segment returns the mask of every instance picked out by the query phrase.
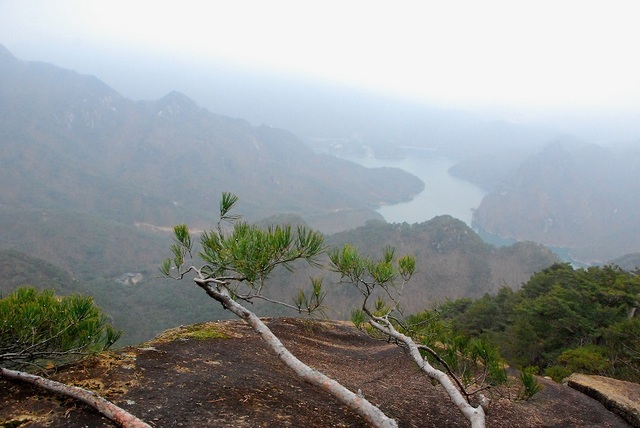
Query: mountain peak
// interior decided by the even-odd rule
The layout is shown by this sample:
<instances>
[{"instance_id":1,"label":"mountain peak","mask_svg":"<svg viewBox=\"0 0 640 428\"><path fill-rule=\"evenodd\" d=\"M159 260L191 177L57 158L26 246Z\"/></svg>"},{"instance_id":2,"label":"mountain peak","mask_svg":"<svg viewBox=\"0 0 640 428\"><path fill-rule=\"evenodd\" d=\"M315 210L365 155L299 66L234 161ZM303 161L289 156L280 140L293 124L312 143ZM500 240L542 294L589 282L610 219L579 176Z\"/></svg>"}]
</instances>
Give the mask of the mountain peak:
<instances>
[{"instance_id":1,"label":"mountain peak","mask_svg":"<svg viewBox=\"0 0 640 428\"><path fill-rule=\"evenodd\" d=\"M159 104L161 105L161 115L175 115L188 112L191 113L201 110L201 107L197 105L197 103L183 93L176 91L172 91L159 100Z\"/></svg>"}]
</instances>

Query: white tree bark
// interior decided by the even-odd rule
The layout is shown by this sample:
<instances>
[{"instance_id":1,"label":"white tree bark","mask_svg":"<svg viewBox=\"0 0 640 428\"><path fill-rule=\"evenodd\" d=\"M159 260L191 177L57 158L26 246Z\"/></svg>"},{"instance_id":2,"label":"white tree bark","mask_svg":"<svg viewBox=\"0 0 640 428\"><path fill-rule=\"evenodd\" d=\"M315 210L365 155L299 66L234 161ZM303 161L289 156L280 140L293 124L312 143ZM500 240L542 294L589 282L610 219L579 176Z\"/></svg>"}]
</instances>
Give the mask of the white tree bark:
<instances>
[{"instance_id":1,"label":"white tree bark","mask_svg":"<svg viewBox=\"0 0 640 428\"><path fill-rule=\"evenodd\" d=\"M83 402L92 407L105 416L125 428L151 428L151 426L136 417L118 406L100 396L96 393L79 387L68 385L39 376L20 371L12 370L0 367L0 375L5 377L30 383L44 389L67 396L68 396Z\"/></svg>"},{"instance_id":2,"label":"white tree bark","mask_svg":"<svg viewBox=\"0 0 640 428\"><path fill-rule=\"evenodd\" d=\"M405 344L413 360L418 364L419 368L431 378L437 380L443 387L452 401L469 421L472 428L485 428L485 413L482 405L474 407L466 401L462 394L455 386L453 382L447 374L435 368L421 355L418 347L411 338L397 331L391 323L384 319L379 318L369 320L370 325L387 335ZM481 401L486 400L481 395Z\"/></svg>"},{"instance_id":3,"label":"white tree bark","mask_svg":"<svg viewBox=\"0 0 640 428\"><path fill-rule=\"evenodd\" d=\"M196 277L195 282L206 291L208 295L218 301L226 308L249 324L262 338L284 363L305 381L324 390L349 407L361 416L373 426L381 428L398 428L396 421L388 417L377 407L361 396L354 393L339 383L320 372L310 367L301 361L290 352L265 324L261 321L259 317L232 299L223 288L214 287L205 280Z\"/></svg>"}]
</instances>

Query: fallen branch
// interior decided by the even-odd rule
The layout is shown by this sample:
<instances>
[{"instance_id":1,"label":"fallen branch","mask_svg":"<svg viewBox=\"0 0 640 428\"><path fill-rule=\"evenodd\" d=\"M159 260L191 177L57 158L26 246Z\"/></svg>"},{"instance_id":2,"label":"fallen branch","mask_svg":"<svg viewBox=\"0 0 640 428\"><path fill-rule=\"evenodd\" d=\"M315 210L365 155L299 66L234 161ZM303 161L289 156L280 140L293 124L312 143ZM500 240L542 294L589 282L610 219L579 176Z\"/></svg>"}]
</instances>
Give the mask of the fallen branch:
<instances>
[{"instance_id":1,"label":"fallen branch","mask_svg":"<svg viewBox=\"0 0 640 428\"><path fill-rule=\"evenodd\" d=\"M68 385L39 376L20 371L12 370L0 367L0 376L25 382L30 383L46 390L76 399L92 407L102 414L106 417L112 420L124 428L151 428L151 426L136 417L125 410L100 396L96 393L79 387Z\"/></svg>"}]
</instances>

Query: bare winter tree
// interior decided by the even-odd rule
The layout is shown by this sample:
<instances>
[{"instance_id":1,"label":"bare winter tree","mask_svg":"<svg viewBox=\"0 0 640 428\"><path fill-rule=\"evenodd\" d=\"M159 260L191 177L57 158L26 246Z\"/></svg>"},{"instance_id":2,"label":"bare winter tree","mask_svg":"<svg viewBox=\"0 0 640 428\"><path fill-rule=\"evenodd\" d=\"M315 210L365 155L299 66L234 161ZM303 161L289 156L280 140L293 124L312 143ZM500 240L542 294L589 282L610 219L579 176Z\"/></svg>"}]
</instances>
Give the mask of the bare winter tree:
<instances>
[{"instance_id":1,"label":"bare winter tree","mask_svg":"<svg viewBox=\"0 0 640 428\"><path fill-rule=\"evenodd\" d=\"M441 384L453 402L468 420L473 428L485 427L485 412L483 407L488 401L480 394L479 405L474 407L469 401L469 396L461 383L450 370L448 374L432 366L426 357L421 354L421 349L438 358L436 352L426 346L417 344L412 337L401 332L403 323L399 309L399 299L405 286L415 271L415 257L407 256L396 259L394 250L388 247L379 261L362 256L355 247L346 244L342 250L334 249L329 256L334 270L341 275L343 281L357 288L363 298L361 309L354 311L353 319L357 325L365 321L378 333L406 348L409 354L423 372ZM387 301L393 302L387 305Z\"/></svg>"},{"instance_id":2,"label":"bare winter tree","mask_svg":"<svg viewBox=\"0 0 640 428\"><path fill-rule=\"evenodd\" d=\"M33 384L41 388L79 400L91 406L109 418L126 428L142 428L150 426L94 392L81 388L63 384L23 370L28 369L41 370L46 367L51 368L77 360L83 357L109 348L119 337L121 332L111 327L102 311L94 304L92 298L75 295L57 298L51 290L40 292L33 288L20 288L0 300L0 376Z\"/></svg>"},{"instance_id":3,"label":"bare winter tree","mask_svg":"<svg viewBox=\"0 0 640 428\"><path fill-rule=\"evenodd\" d=\"M267 298L264 293L267 279L276 267L281 266L290 269L293 261L304 260L313 265L317 264L317 258L325 251L322 234L299 226L294 233L291 226L278 226L265 229L240 221L239 217L229 213L239 198L229 193L223 193L220 205L220 217L216 229L202 233L200 240L201 250L197 255L200 261L196 263L193 245L187 225L179 225L174 228L175 241L172 247L173 258L167 259L161 269L164 275L180 280L188 275L194 275L193 281L208 295L251 326L283 362L305 381L326 391L348 406L375 427L397 427L397 423L359 394L355 394L336 381L303 363L290 352L259 317L239 302L251 302L257 300L265 300L292 308L300 312L310 312L321 308L324 297L319 279L314 281L311 293L301 292L292 304ZM232 227L229 231L223 230L222 222L229 222Z\"/></svg>"}]
</instances>

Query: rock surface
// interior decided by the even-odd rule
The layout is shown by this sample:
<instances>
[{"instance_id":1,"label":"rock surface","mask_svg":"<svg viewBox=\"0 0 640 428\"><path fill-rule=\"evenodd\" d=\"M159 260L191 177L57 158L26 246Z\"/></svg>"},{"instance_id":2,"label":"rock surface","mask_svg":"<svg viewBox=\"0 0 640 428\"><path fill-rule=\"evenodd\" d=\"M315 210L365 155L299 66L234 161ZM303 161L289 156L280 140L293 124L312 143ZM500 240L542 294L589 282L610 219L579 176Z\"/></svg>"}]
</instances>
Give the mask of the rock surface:
<instances>
[{"instance_id":1,"label":"rock surface","mask_svg":"<svg viewBox=\"0 0 640 428\"><path fill-rule=\"evenodd\" d=\"M278 360L249 327L237 320L174 328L166 332L151 342L106 353L50 374L50 378L94 390L155 427L296 427L313 428L366 426L362 419L330 396L303 382ZM265 321L297 357L354 390L360 389L363 395L406 428L468 427L469 423L451 403L441 387L432 385L417 369L402 349L392 344L371 339L346 322L280 318ZM492 400L487 417L487 428L572 427L629 427L628 423L608 410L599 402L577 391L545 379L539 379L545 388L528 401L515 401L519 386L517 382L485 392ZM0 426L66 428L94 427L115 428L114 424L83 404L38 390L22 383L0 379Z\"/></svg>"},{"instance_id":2,"label":"rock surface","mask_svg":"<svg viewBox=\"0 0 640 428\"><path fill-rule=\"evenodd\" d=\"M567 380L568 386L584 393L603 403L605 407L618 414L635 427L640 427L640 385L633 383L600 376L579 374L574 372Z\"/></svg>"}]
</instances>

